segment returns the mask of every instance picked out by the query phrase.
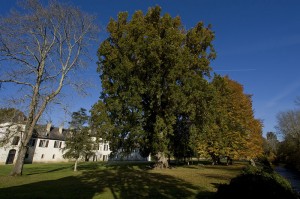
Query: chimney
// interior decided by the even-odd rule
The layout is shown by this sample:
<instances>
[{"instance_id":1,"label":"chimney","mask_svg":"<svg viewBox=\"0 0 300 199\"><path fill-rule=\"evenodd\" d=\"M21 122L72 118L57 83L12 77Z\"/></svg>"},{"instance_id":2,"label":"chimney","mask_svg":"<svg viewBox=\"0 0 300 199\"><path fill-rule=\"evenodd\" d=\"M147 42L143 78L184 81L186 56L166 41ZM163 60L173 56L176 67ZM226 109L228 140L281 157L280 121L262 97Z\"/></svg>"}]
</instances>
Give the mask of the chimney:
<instances>
[{"instance_id":1,"label":"chimney","mask_svg":"<svg viewBox=\"0 0 300 199\"><path fill-rule=\"evenodd\" d=\"M63 130L63 125L60 125L59 128L59 133L62 134Z\"/></svg>"},{"instance_id":2,"label":"chimney","mask_svg":"<svg viewBox=\"0 0 300 199\"><path fill-rule=\"evenodd\" d=\"M46 129L46 133L50 133L51 128L52 126L51 122L48 122L47 125Z\"/></svg>"}]
</instances>

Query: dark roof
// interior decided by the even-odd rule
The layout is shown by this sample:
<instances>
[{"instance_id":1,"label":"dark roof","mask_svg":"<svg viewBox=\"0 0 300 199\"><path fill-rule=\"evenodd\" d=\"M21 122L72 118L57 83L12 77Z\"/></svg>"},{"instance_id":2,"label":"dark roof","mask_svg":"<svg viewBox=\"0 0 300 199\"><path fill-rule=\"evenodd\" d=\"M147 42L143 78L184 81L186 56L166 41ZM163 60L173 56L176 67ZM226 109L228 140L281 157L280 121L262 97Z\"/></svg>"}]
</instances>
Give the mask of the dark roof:
<instances>
[{"instance_id":1,"label":"dark roof","mask_svg":"<svg viewBox=\"0 0 300 199\"><path fill-rule=\"evenodd\" d=\"M46 132L48 131L46 129L47 125L37 125L35 129L32 137L37 138L47 139L60 140L65 140L67 135L70 131L66 129L62 129L62 133L59 132L59 128L55 127L51 127L50 132Z\"/></svg>"}]
</instances>

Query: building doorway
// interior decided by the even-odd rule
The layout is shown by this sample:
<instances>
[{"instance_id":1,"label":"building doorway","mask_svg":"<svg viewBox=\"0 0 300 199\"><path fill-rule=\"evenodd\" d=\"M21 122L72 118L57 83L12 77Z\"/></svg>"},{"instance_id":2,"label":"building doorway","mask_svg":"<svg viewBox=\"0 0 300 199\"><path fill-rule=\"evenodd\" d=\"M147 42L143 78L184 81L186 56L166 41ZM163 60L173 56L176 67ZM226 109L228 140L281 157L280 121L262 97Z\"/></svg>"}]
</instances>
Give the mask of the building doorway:
<instances>
[{"instance_id":1,"label":"building doorway","mask_svg":"<svg viewBox=\"0 0 300 199\"><path fill-rule=\"evenodd\" d=\"M15 149L11 149L8 154L7 161L6 159L6 164L13 164L16 152L16 150Z\"/></svg>"}]
</instances>

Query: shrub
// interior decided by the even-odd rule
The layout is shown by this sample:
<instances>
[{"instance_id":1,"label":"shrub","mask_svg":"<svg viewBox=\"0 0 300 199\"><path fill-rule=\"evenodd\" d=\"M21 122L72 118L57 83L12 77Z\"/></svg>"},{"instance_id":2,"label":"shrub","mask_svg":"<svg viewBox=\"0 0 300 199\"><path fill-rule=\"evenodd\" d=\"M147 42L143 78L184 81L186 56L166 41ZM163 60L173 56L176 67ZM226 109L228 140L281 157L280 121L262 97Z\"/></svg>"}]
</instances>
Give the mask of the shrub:
<instances>
[{"instance_id":1,"label":"shrub","mask_svg":"<svg viewBox=\"0 0 300 199\"><path fill-rule=\"evenodd\" d=\"M272 171L268 168L261 164L261 167L257 167L249 166L243 170L243 174L242 174L237 177L232 179L229 185L220 185L216 194L216 198L255 198L290 199L297 199L296 193L295 195L290 184L287 180L278 174Z\"/></svg>"}]
</instances>

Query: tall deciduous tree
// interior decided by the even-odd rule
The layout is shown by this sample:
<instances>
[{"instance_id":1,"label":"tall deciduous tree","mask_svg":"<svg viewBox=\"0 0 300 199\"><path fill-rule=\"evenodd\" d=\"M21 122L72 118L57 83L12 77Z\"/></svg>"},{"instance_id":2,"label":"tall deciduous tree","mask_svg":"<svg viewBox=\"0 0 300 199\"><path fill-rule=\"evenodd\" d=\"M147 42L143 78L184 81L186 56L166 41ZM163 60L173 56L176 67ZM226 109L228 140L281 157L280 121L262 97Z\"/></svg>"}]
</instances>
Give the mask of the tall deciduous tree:
<instances>
[{"instance_id":1,"label":"tall deciduous tree","mask_svg":"<svg viewBox=\"0 0 300 199\"><path fill-rule=\"evenodd\" d=\"M51 1L48 6L44 6L36 0L27 0L22 3L25 9L21 12L12 12L8 17L1 17L0 22L0 60L4 62L0 69L0 83L11 83L22 86L22 90L25 92L23 101L28 102L29 109L25 129L18 152L18 156L11 175L21 175L22 173L24 159L28 143L32 135L34 127L48 105L61 93L62 89L65 85L80 85L78 79L72 79L72 75L75 70L82 66L82 61L81 57L90 41L95 39L98 28L94 23L94 17L87 14L74 7L57 3Z\"/></svg>"},{"instance_id":2,"label":"tall deciduous tree","mask_svg":"<svg viewBox=\"0 0 300 199\"><path fill-rule=\"evenodd\" d=\"M199 151L202 152L207 153L213 158L214 163L218 163L220 156L225 156L230 160L234 158L244 157L250 159L258 156L262 154L262 125L260 121L254 118L252 106L251 96L244 93L242 85L237 82L232 80L227 77L222 77L217 74L212 82L212 84L215 90L214 94L208 104L209 104L206 119L207 123L205 132L201 134L201 138L199 142Z\"/></svg>"},{"instance_id":3,"label":"tall deciduous tree","mask_svg":"<svg viewBox=\"0 0 300 199\"><path fill-rule=\"evenodd\" d=\"M181 115L192 117L194 107L191 102L198 93L200 98L201 91L196 90L206 85L204 76L209 76L210 66L210 60L214 58L215 54L212 44L214 34L209 27L205 27L203 23L199 23L189 30L184 29L179 17L172 18L169 14L161 15L161 7L155 7L149 9L145 15L140 11L135 12L130 21L126 12L119 13L117 20L111 19L107 27L109 37L101 45L98 51L99 61L99 66L98 70L101 75L102 85L101 101L105 106L106 112L114 128L110 132L111 142L113 150L130 148L134 145L139 146L142 154L146 156L150 153L156 157L157 162L156 167L168 167L166 156L171 153L170 140L174 133L174 125L180 121Z\"/></svg>"}]
</instances>

